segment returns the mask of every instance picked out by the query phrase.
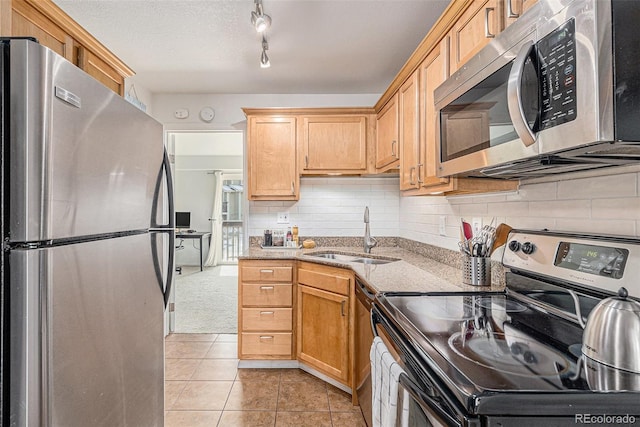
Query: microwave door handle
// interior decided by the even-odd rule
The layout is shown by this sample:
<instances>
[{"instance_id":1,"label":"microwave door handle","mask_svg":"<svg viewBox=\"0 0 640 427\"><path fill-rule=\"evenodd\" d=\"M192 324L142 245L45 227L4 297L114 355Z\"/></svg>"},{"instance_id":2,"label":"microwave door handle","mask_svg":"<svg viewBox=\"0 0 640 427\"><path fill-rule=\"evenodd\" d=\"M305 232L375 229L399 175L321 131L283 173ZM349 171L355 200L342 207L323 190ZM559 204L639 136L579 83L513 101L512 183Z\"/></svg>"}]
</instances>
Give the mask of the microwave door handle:
<instances>
[{"instance_id":1,"label":"microwave door handle","mask_svg":"<svg viewBox=\"0 0 640 427\"><path fill-rule=\"evenodd\" d=\"M525 146L530 146L535 143L536 136L528 125L525 116L521 96L521 86L522 78L526 61L530 53L534 46L534 42L529 40L521 48L515 59L509 75L507 90L507 97L509 114L516 132Z\"/></svg>"}]
</instances>

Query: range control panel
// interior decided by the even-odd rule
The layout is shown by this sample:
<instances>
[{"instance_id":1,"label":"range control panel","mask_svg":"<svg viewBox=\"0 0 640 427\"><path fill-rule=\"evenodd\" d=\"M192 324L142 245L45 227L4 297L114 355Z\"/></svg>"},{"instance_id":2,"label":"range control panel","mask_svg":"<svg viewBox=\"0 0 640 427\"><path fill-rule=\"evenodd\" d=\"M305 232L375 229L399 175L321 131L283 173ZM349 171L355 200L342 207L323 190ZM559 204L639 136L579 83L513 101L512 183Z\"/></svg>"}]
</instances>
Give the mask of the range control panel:
<instances>
[{"instance_id":1,"label":"range control panel","mask_svg":"<svg viewBox=\"0 0 640 427\"><path fill-rule=\"evenodd\" d=\"M580 285L617 292L620 287L625 287L632 296L640 298L640 239L620 236L605 236L543 231L513 230L510 234L503 256L503 265L510 268Z\"/></svg>"}]
</instances>

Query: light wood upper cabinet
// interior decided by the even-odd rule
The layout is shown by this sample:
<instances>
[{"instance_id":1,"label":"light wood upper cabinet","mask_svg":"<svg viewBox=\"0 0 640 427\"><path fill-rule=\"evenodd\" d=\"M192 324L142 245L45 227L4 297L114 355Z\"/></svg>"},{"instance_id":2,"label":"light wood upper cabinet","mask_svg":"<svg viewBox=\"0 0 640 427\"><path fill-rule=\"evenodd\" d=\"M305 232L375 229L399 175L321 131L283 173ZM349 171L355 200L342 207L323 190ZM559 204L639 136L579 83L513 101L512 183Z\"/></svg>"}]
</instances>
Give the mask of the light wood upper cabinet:
<instances>
[{"instance_id":1,"label":"light wood upper cabinet","mask_svg":"<svg viewBox=\"0 0 640 427\"><path fill-rule=\"evenodd\" d=\"M309 263L300 263L298 270L297 305L297 324L296 335L298 359L319 371L350 387L351 383L350 359L353 345L350 341L350 332L353 328L350 313L352 309L350 294L353 288L354 278L353 273L347 270Z\"/></svg>"},{"instance_id":2,"label":"light wood upper cabinet","mask_svg":"<svg viewBox=\"0 0 640 427\"><path fill-rule=\"evenodd\" d=\"M504 8L505 28L517 20L521 15L539 0L504 0L503 10Z\"/></svg>"},{"instance_id":3,"label":"light wood upper cabinet","mask_svg":"<svg viewBox=\"0 0 640 427\"><path fill-rule=\"evenodd\" d=\"M420 184L419 175L421 165L419 161L420 142L419 121L420 108L419 107L419 70L416 70L406 82L401 87L398 94L399 111L400 161L400 189L405 190L418 188Z\"/></svg>"},{"instance_id":4,"label":"light wood upper cabinet","mask_svg":"<svg viewBox=\"0 0 640 427\"><path fill-rule=\"evenodd\" d=\"M450 69L451 73L459 69L460 67L480 50L503 29L503 0L474 0L471 5L460 17L453 26L451 33L451 58Z\"/></svg>"},{"instance_id":5,"label":"light wood upper cabinet","mask_svg":"<svg viewBox=\"0 0 640 427\"><path fill-rule=\"evenodd\" d=\"M299 177L297 168L296 133L296 118L289 116L252 116L248 114L248 133L247 137L248 169L248 199L253 200L299 200Z\"/></svg>"},{"instance_id":6,"label":"light wood upper cabinet","mask_svg":"<svg viewBox=\"0 0 640 427\"><path fill-rule=\"evenodd\" d=\"M325 115L301 117L301 130L300 134L301 150L301 174L314 174L331 172L354 173L367 172L367 117L361 115L347 116Z\"/></svg>"},{"instance_id":7,"label":"light wood upper cabinet","mask_svg":"<svg viewBox=\"0 0 640 427\"><path fill-rule=\"evenodd\" d=\"M2 0L0 10L1 36L24 36L36 38L40 44L49 48L59 54L120 95L124 96L124 86L125 78L134 75L132 70L72 19L50 0Z\"/></svg>"},{"instance_id":8,"label":"light wood upper cabinet","mask_svg":"<svg viewBox=\"0 0 640 427\"><path fill-rule=\"evenodd\" d=\"M376 170L382 172L398 165L399 157L399 119L398 96L396 93L384 106L377 115L376 140Z\"/></svg>"},{"instance_id":9,"label":"light wood upper cabinet","mask_svg":"<svg viewBox=\"0 0 640 427\"><path fill-rule=\"evenodd\" d=\"M421 141L421 162L425 165L421 170L421 185L425 188L447 186L451 178L441 178L437 176L436 164L437 148L439 142L437 122L438 116L435 107L434 90L449 77L449 59L450 39L447 35L427 57L420 66L422 107L424 107L424 112L421 116Z\"/></svg>"}]
</instances>

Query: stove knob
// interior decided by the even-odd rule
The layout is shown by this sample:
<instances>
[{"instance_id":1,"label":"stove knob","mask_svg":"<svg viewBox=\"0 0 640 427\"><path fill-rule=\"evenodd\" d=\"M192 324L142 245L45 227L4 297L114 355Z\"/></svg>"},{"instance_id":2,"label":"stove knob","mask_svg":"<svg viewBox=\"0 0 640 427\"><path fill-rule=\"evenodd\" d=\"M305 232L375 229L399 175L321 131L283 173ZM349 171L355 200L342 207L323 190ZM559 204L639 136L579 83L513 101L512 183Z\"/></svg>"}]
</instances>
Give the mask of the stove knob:
<instances>
[{"instance_id":1,"label":"stove knob","mask_svg":"<svg viewBox=\"0 0 640 427\"><path fill-rule=\"evenodd\" d=\"M508 247L511 251L516 252L518 252L519 251L521 246L519 242L515 240L511 240L513 241L509 242Z\"/></svg>"},{"instance_id":2,"label":"stove knob","mask_svg":"<svg viewBox=\"0 0 640 427\"><path fill-rule=\"evenodd\" d=\"M529 351L525 351L523 354L524 361L527 363L532 364L537 363L537 359L533 353Z\"/></svg>"},{"instance_id":3,"label":"stove knob","mask_svg":"<svg viewBox=\"0 0 640 427\"><path fill-rule=\"evenodd\" d=\"M528 255L532 254L535 250L535 246L534 244L529 242L526 242L522 244L522 252Z\"/></svg>"}]
</instances>

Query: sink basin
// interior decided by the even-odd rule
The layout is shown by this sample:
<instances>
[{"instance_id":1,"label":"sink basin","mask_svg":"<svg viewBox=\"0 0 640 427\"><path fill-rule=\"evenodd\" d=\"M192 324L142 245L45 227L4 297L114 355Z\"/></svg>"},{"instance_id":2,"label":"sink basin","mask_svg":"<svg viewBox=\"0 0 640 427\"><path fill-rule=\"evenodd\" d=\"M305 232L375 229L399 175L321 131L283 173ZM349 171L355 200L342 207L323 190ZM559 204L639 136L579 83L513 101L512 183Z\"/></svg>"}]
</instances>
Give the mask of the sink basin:
<instances>
[{"instance_id":1,"label":"sink basin","mask_svg":"<svg viewBox=\"0 0 640 427\"><path fill-rule=\"evenodd\" d=\"M384 259L372 258L355 258L357 259L352 259L351 262L355 262L365 264L385 264L397 261L395 260Z\"/></svg>"},{"instance_id":2,"label":"sink basin","mask_svg":"<svg viewBox=\"0 0 640 427\"><path fill-rule=\"evenodd\" d=\"M331 252L320 252L316 253L308 253L304 256L314 257L346 262L352 262L366 264L385 264L393 262L398 261L398 259L392 258L379 258L367 257L363 255L349 255Z\"/></svg>"},{"instance_id":3,"label":"sink basin","mask_svg":"<svg viewBox=\"0 0 640 427\"><path fill-rule=\"evenodd\" d=\"M305 254L306 256L317 257L321 258L334 260L339 261L345 261L349 262L353 261L356 257L347 255L334 253L308 253L310 254Z\"/></svg>"}]
</instances>

